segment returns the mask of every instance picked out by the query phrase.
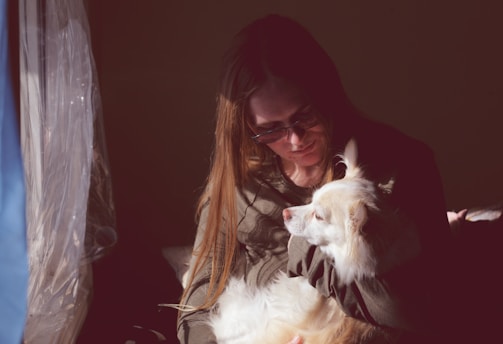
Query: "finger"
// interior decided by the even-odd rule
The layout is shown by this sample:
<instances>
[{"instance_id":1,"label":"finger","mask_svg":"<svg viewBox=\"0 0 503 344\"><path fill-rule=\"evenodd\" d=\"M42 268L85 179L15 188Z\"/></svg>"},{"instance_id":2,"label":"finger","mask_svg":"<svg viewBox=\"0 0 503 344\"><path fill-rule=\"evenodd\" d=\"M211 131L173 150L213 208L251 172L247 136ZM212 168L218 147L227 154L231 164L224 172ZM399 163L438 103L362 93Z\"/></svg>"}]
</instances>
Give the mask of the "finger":
<instances>
[{"instance_id":1,"label":"finger","mask_svg":"<svg viewBox=\"0 0 503 344\"><path fill-rule=\"evenodd\" d=\"M459 210L458 214L461 219L465 220L466 218L467 212L468 214L468 209L464 209L460 211Z\"/></svg>"}]
</instances>

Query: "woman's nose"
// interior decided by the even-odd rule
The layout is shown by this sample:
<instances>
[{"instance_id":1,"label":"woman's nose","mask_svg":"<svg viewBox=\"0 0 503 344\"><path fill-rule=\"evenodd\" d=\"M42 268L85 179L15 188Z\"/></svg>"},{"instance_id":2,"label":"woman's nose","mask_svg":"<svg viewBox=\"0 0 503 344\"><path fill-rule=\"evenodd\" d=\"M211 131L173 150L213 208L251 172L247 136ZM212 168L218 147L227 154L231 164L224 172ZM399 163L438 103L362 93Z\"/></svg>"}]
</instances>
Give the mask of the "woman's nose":
<instances>
[{"instance_id":1,"label":"woman's nose","mask_svg":"<svg viewBox=\"0 0 503 344\"><path fill-rule=\"evenodd\" d=\"M288 139L291 144L297 144L301 142L306 132L304 129L297 127L294 126L294 127L289 128L288 133Z\"/></svg>"}]
</instances>

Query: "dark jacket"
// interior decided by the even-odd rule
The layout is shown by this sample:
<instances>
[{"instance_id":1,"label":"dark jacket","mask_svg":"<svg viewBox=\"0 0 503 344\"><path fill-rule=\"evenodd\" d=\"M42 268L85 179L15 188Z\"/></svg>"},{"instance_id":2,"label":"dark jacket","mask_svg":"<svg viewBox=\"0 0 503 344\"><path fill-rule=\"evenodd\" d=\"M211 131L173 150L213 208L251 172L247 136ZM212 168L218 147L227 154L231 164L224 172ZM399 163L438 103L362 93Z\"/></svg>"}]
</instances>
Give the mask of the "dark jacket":
<instances>
[{"instance_id":1,"label":"dark jacket","mask_svg":"<svg viewBox=\"0 0 503 344\"><path fill-rule=\"evenodd\" d=\"M409 227L416 232L418 241L405 261L389 270L380 272L375 278L368 278L346 285L339 283L332 265L320 251L301 238L293 238L290 248L288 272L291 276L303 275L323 294L336 298L347 314L376 325L403 329L408 333L406 337L437 337L442 330L442 322L438 315L439 300L444 297L443 288L438 287L443 278L444 273L441 262L444 256L449 255L451 234L447 218L441 178L437 169L433 153L426 145L382 124L362 120L353 136L358 144L358 159L364 170L366 177L378 183L386 184L390 179L394 180L392 191L385 201L388 214L400 216L400 223ZM372 221L368 221L367 226L372 226Z\"/></svg>"},{"instance_id":2,"label":"dark jacket","mask_svg":"<svg viewBox=\"0 0 503 344\"><path fill-rule=\"evenodd\" d=\"M419 250L406 261L381 275L345 286L338 283L333 267L323 254L302 239L294 238L289 252L287 252L288 233L284 227L281 212L286 207L303 204L310 200L311 190L296 186L283 176L276 164L272 163L257 174L243 190L238 190L239 216L238 237L240 248L239 257L235 273L244 275L251 285L261 285L269 281L277 270L287 271L292 275L304 275L323 294L337 299L347 314L374 324L399 328L415 333L427 334L436 332L438 323L435 317L435 282L439 273L437 261L442 255L450 235L441 180L432 152L426 145L386 125L362 119L353 135L358 145L358 159L368 178L378 183L387 183L392 177L394 181L392 192L387 199L387 206L397 211L417 232ZM178 336L182 344L214 343L214 337L205 323L206 311L183 313L178 322ZM202 303L209 278L208 270L204 270L196 278L187 303L195 306ZM205 212L203 211L195 243L196 247L201 239L205 224ZM343 147L334 147L335 152L342 152Z\"/></svg>"}]
</instances>

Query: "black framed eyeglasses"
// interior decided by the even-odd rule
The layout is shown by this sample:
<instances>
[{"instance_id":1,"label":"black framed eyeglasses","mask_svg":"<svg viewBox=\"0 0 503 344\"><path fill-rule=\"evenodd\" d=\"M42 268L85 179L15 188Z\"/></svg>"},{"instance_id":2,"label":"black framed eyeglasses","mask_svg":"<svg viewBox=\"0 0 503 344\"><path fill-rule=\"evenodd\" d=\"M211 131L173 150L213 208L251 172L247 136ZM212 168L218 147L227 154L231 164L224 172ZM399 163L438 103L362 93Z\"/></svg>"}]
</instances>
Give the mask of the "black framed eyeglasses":
<instances>
[{"instance_id":1,"label":"black framed eyeglasses","mask_svg":"<svg viewBox=\"0 0 503 344\"><path fill-rule=\"evenodd\" d=\"M301 118L299 118L290 125L285 127L275 128L261 132L250 137L255 141L253 142L264 144L269 144L279 140L286 136L290 134L290 130L296 131L297 130L305 131L313 127L319 123L319 119L317 113L306 113L308 114L303 114Z\"/></svg>"}]
</instances>

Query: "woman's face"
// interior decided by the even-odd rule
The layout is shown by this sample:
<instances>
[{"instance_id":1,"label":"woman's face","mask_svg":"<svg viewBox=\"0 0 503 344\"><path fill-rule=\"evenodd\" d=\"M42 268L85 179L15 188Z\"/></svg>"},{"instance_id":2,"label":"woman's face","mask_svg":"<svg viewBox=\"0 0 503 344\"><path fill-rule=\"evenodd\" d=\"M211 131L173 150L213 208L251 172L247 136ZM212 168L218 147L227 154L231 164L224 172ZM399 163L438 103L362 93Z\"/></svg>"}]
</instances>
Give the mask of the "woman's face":
<instances>
[{"instance_id":1,"label":"woman's face","mask_svg":"<svg viewBox=\"0 0 503 344\"><path fill-rule=\"evenodd\" d=\"M307 168L317 165L322 161L327 148L327 140L324 127L318 122L312 122L313 115L316 115L315 110L299 90L291 84L278 80L270 80L251 95L249 102L250 113L253 125L252 129L257 135L273 129L288 127L297 121L304 123L311 118L311 124L303 126L309 128L303 129L295 126L283 131L283 134L278 140L265 144L286 163L292 163L300 168Z\"/></svg>"}]
</instances>

